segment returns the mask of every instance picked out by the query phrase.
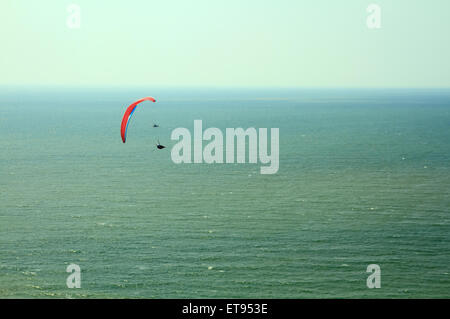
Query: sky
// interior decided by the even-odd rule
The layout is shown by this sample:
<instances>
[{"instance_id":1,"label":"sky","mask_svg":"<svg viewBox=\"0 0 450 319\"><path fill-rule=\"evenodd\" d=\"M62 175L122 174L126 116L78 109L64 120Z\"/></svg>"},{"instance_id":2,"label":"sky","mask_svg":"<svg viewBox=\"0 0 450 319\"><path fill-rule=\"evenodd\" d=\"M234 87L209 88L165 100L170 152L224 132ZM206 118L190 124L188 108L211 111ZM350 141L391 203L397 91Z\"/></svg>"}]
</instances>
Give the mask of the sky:
<instances>
[{"instance_id":1,"label":"sky","mask_svg":"<svg viewBox=\"0 0 450 319\"><path fill-rule=\"evenodd\" d=\"M450 87L450 0L384 0L374 1L352 0L257 0L166 0L162 1L144 0L111 1L103 0L0 0L0 85L125 86L148 86L287 87L428 87ZM377 3L381 9L381 28L369 29L365 21L370 14L366 10L371 3ZM70 4L78 4L80 9L80 28L69 28L67 22L70 15L67 9Z\"/></svg>"}]
</instances>

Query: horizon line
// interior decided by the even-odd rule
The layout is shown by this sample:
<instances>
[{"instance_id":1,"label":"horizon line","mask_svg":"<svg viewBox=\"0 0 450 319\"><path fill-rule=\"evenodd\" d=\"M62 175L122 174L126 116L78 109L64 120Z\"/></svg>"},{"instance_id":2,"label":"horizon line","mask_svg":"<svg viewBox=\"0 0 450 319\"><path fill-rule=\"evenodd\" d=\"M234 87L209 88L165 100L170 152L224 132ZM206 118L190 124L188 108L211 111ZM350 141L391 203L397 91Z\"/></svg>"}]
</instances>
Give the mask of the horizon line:
<instances>
[{"instance_id":1,"label":"horizon line","mask_svg":"<svg viewBox=\"0 0 450 319\"><path fill-rule=\"evenodd\" d=\"M84 84L80 85L68 84L0 84L0 88L32 88L55 89L111 89L124 88L122 89L143 88L147 88L151 87L157 89L237 89L235 90L244 89L282 89L305 90L319 90L323 89L327 90L449 90L450 86L397 86L393 87L373 86L281 86L277 85L271 86L267 85L255 86L207 85L150 85L152 84L126 85L117 84L111 85L96 85Z\"/></svg>"}]
</instances>

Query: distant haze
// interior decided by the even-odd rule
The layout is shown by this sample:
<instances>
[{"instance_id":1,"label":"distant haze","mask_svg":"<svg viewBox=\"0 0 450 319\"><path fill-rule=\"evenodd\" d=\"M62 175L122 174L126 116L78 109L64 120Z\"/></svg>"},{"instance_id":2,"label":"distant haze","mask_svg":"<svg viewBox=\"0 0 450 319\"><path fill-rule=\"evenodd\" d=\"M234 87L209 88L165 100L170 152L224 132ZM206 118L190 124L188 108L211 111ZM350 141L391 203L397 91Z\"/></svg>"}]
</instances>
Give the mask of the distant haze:
<instances>
[{"instance_id":1,"label":"distant haze","mask_svg":"<svg viewBox=\"0 0 450 319\"><path fill-rule=\"evenodd\" d=\"M450 17L450 0L416 1L397 0L363 1L359 0L271 1L232 0L222 1L201 0L181 1L91 1L85 0L57 1L1 0L0 34L1 42L0 65L0 85L87 85L228 86L238 87L255 86L332 87L450 87ZM366 8L373 2L381 6L381 29L369 29L366 24L367 15ZM80 29L72 29L67 26L67 6L74 3L81 7Z\"/></svg>"}]
</instances>

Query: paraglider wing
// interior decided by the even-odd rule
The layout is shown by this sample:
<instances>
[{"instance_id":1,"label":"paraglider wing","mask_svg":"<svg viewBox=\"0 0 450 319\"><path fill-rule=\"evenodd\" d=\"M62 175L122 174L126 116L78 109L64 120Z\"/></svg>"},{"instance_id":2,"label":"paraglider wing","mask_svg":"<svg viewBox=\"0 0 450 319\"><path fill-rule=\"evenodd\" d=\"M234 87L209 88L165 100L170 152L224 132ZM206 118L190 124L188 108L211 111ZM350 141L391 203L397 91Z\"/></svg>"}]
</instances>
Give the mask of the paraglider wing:
<instances>
[{"instance_id":1,"label":"paraglider wing","mask_svg":"<svg viewBox=\"0 0 450 319\"><path fill-rule=\"evenodd\" d=\"M123 143L127 142L126 141L126 137L128 125L130 121L132 115L139 104L145 101L149 101L156 102L156 100L152 97L145 97L132 103L126 110L123 117L121 125L121 135Z\"/></svg>"}]
</instances>

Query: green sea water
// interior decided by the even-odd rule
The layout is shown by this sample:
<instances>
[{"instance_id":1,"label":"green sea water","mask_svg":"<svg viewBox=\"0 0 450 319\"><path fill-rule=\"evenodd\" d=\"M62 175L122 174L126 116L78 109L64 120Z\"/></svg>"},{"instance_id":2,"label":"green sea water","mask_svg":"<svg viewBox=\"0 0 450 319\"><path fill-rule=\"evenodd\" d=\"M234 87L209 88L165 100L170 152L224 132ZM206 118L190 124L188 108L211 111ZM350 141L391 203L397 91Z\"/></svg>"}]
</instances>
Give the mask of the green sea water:
<instances>
[{"instance_id":1,"label":"green sea water","mask_svg":"<svg viewBox=\"0 0 450 319\"><path fill-rule=\"evenodd\" d=\"M0 89L0 298L414 298L450 298L450 90L414 90L178 89L143 88L121 89L5 88ZM204 127L280 128L280 169L276 175L260 175L260 164L174 164L170 157L172 129L185 127L192 131L195 119L202 119ZM135 112L128 131L127 144L122 144L119 131L122 114L129 103L149 94L159 101L145 104ZM66 267L73 262L81 267L81 289L68 289ZM368 264L378 264L381 269L381 289L369 289L366 285ZM158 139L167 149L154 150Z\"/></svg>"}]
</instances>

